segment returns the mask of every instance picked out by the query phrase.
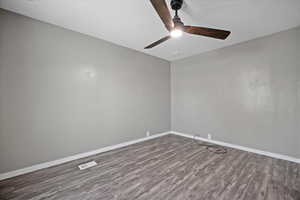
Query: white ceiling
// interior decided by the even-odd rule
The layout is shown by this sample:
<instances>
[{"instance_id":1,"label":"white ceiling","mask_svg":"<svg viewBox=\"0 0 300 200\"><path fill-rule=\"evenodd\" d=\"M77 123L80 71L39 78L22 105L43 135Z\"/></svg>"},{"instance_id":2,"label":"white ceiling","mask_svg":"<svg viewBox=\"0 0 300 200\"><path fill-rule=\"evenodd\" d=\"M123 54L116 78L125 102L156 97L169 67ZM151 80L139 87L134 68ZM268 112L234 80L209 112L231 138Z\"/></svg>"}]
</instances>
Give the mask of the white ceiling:
<instances>
[{"instance_id":1,"label":"white ceiling","mask_svg":"<svg viewBox=\"0 0 300 200\"><path fill-rule=\"evenodd\" d=\"M300 26L300 0L186 0L180 15L185 24L190 25L209 26L207 27L218 28L232 31L232 33L226 41L212 39L198 36L186 35L178 39L171 40L151 50L144 50L143 47L167 35L168 34L152 6L149 0L0 0L0 7L43 21L96 37L130 48L171 61L190 56L203 52L215 49L267 35L294 27ZM167 0L168 5L170 0Z\"/></svg>"}]
</instances>

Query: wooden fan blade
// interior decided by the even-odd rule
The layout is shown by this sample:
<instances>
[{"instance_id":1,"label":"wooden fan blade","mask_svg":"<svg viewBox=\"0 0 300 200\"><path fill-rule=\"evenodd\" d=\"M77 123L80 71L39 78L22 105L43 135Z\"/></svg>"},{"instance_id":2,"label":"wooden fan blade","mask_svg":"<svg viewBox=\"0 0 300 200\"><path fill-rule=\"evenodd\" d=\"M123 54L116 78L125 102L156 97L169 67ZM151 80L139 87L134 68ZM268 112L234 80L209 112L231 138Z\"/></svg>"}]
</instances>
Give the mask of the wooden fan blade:
<instances>
[{"instance_id":1,"label":"wooden fan blade","mask_svg":"<svg viewBox=\"0 0 300 200\"><path fill-rule=\"evenodd\" d=\"M170 31L173 27L173 21L168 8L166 3L165 0L150 0L153 6L163 22L166 28Z\"/></svg>"},{"instance_id":2,"label":"wooden fan blade","mask_svg":"<svg viewBox=\"0 0 300 200\"><path fill-rule=\"evenodd\" d=\"M214 29L203 27L188 26L184 26L184 32L192 34L198 35L220 39L224 40L229 36L231 32L230 31Z\"/></svg>"},{"instance_id":3,"label":"wooden fan blade","mask_svg":"<svg viewBox=\"0 0 300 200\"><path fill-rule=\"evenodd\" d=\"M171 37L172 36L167 36L151 44L144 48L145 49L149 49L154 47L170 39Z\"/></svg>"}]
</instances>

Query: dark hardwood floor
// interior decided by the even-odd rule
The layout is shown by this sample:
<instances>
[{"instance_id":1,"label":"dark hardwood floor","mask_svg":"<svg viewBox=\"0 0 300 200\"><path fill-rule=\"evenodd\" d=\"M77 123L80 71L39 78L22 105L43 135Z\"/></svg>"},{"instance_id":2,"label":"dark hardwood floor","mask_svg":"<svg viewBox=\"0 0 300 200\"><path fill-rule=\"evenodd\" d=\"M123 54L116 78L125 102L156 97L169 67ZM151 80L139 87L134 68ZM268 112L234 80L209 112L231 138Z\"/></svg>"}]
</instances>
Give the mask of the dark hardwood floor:
<instances>
[{"instance_id":1,"label":"dark hardwood floor","mask_svg":"<svg viewBox=\"0 0 300 200\"><path fill-rule=\"evenodd\" d=\"M44 199L83 200L91 199L104 200L203 200L300 200L300 164L275 159L233 149L228 149L228 153L224 155L215 154L198 145L194 140L172 135L166 136L112 151L35 172L6 180L0 182L0 200L10 199L23 200L31 199L36 200ZM94 159L99 165L90 169L79 171L77 165Z\"/></svg>"}]
</instances>

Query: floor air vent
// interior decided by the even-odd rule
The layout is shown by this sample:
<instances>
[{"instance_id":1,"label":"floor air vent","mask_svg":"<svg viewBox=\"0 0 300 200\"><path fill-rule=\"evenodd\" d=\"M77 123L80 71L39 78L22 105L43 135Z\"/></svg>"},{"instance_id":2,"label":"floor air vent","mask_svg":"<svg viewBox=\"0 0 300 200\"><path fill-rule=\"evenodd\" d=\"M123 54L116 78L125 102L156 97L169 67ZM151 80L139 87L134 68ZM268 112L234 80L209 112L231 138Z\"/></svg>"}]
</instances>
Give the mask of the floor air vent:
<instances>
[{"instance_id":1,"label":"floor air vent","mask_svg":"<svg viewBox=\"0 0 300 200\"><path fill-rule=\"evenodd\" d=\"M90 161L92 162L85 163L78 166L79 169L82 170L90 168L95 166L98 164L94 161Z\"/></svg>"}]
</instances>

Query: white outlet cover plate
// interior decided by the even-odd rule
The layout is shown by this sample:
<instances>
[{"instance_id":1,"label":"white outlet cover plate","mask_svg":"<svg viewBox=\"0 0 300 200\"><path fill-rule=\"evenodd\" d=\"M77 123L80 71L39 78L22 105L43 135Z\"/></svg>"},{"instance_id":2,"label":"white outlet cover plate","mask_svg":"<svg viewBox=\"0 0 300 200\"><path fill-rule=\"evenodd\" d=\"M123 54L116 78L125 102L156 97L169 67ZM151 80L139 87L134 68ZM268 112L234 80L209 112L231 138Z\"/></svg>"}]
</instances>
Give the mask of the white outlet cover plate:
<instances>
[{"instance_id":1,"label":"white outlet cover plate","mask_svg":"<svg viewBox=\"0 0 300 200\"><path fill-rule=\"evenodd\" d=\"M208 139L211 140L212 140L212 135L210 134L208 134Z\"/></svg>"}]
</instances>

